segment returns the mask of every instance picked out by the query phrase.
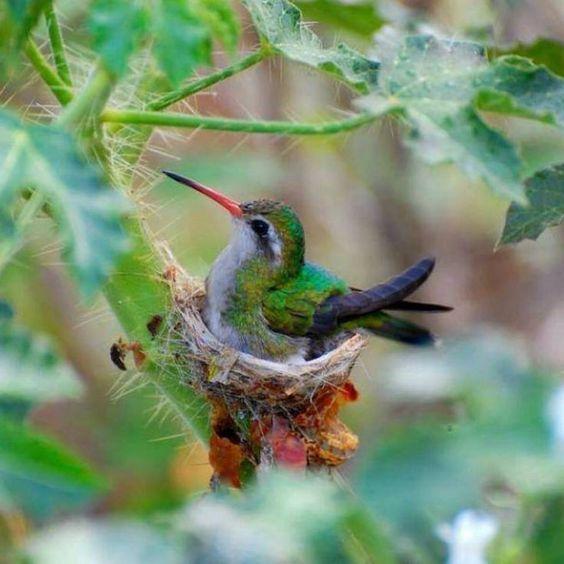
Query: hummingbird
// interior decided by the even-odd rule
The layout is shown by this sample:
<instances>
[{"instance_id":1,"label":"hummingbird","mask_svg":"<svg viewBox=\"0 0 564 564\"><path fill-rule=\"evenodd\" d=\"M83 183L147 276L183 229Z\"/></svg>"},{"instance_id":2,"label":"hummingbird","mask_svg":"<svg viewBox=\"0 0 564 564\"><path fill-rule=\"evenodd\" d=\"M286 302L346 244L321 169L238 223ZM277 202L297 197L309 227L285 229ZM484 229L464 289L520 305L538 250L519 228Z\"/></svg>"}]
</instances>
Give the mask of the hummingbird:
<instances>
[{"instance_id":1,"label":"hummingbird","mask_svg":"<svg viewBox=\"0 0 564 564\"><path fill-rule=\"evenodd\" d=\"M289 205L271 199L259 199L240 203L216 190L173 172L161 171L168 177L199 192L217 203L231 214L233 229L229 243L214 262L206 280L206 297L202 314L207 327L218 340L238 350L262 359L288 363L307 361L331 350L344 334L354 331L366 331L377 336L412 345L432 345L436 339L428 329L392 315L388 311L442 312L451 311L450 307L432 303L411 302L405 299L427 280L435 266L435 258L426 257L391 279L366 290L352 289L344 280L323 267L305 260L305 240L304 229L298 215Z\"/></svg>"}]
</instances>

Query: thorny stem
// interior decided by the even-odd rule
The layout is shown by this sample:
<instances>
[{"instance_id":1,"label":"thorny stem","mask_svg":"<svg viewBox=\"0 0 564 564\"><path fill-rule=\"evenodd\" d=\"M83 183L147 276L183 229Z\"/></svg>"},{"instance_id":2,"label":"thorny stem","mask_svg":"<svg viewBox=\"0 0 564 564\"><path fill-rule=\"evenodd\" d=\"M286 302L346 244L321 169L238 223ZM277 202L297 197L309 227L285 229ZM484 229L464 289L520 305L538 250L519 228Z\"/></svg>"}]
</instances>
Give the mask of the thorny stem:
<instances>
[{"instance_id":1,"label":"thorny stem","mask_svg":"<svg viewBox=\"0 0 564 564\"><path fill-rule=\"evenodd\" d=\"M31 39L26 43L25 52L28 58L40 76L60 103L64 106L68 104L72 100L73 96L72 91L62 80L45 59L43 55L35 43Z\"/></svg>"},{"instance_id":2,"label":"thorny stem","mask_svg":"<svg viewBox=\"0 0 564 564\"><path fill-rule=\"evenodd\" d=\"M179 368L168 359L164 359L157 349L153 334L148 327L149 321L156 316L166 319L171 307L171 295L169 286L162 277L163 265L151 239L140 220L132 217L125 220L124 225L132 243L132 249L122 257L104 288L104 294L118 320L130 339L139 343L148 357L142 369L147 379L167 401L168 405L173 413L182 423L185 428L189 428L203 444L207 444L210 433L207 401L203 397L196 394L185 382Z\"/></svg>"},{"instance_id":3,"label":"thorny stem","mask_svg":"<svg viewBox=\"0 0 564 564\"><path fill-rule=\"evenodd\" d=\"M108 109L103 112L101 116L102 121L132 124L204 129L236 132L295 135L316 135L333 134L352 130L375 120L377 116L367 113L359 114L343 120L320 123L310 123L279 121L245 120L202 116L177 113L164 113L149 111Z\"/></svg>"},{"instance_id":4,"label":"thorny stem","mask_svg":"<svg viewBox=\"0 0 564 564\"><path fill-rule=\"evenodd\" d=\"M6 266L20 249L22 244L22 240L21 235L25 229L33 220L45 203L45 196L40 192L36 190L25 204L15 222L16 239L5 241L0 250L0 272L2 272Z\"/></svg>"},{"instance_id":5,"label":"thorny stem","mask_svg":"<svg viewBox=\"0 0 564 564\"><path fill-rule=\"evenodd\" d=\"M81 92L72 101L58 119L58 123L63 127L71 127L78 124L86 117L93 119L97 118L105 105L111 93L113 83L111 77L101 64L95 70Z\"/></svg>"},{"instance_id":6,"label":"thorny stem","mask_svg":"<svg viewBox=\"0 0 564 564\"><path fill-rule=\"evenodd\" d=\"M51 46L55 61L58 74L61 79L67 86L72 87L72 79L65 55L64 44L58 20L54 8L53 1L51 0L47 5L45 12L45 16L50 40Z\"/></svg>"},{"instance_id":7,"label":"thorny stem","mask_svg":"<svg viewBox=\"0 0 564 564\"><path fill-rule=\"evenodd\" d=\"M152 111L159 111L165 109L170 106L179 101L193 95L251 67L260 62L272 54L267 46L263 46L261 49L253 53L233 64L192 82L185 86L171 92L165 94L159 98L147 104L147 110ZM124 126L119 123L113 123L109 128L110 132L115 134Z\"/></svg>"},{"instance_id":8,"label":"thorny stem","mask_svg":"<svg viewBox=\"0 0 564 564\"><path fill-rule=\"evenodd\" d=\"M228 78L249 68L260 62L270 55L269 49L263 48L231 65L217 71L176 90L168 93L147 105L148 111L158 111L164 109L177 102Z\"/></svg>"}]
</instances>

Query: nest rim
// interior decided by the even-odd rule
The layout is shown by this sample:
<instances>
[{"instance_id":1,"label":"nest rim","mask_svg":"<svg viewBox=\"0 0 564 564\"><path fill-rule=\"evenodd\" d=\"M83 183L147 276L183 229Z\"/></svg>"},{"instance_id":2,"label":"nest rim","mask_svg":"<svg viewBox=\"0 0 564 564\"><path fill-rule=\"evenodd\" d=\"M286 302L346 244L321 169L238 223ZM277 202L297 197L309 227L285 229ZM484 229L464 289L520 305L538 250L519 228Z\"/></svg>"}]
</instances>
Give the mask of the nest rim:
<instances>
[{"instance_id":1,"label":"nest rim","mask_svg":"<svg viewBox=\"0 0 564 564\"><path fill-rule=\"evenodd\" d=\"M189 275L174 259L169 249L164 248L168 275L164 275L171 287L173 307L177 320L175 330L180 332L185 358L191 365L198 368L196 375L188 383L213 398L222 399L231 398L235 400L240 399L256 404L281 405L282 409L296 407L309 403L320 389L330 387L338 389L346 383L359 355L367 341L365 336L357 332L345 335L335 348L318 357L306 361L287 363L258 358L251 354L237 350L218 340L207 327L202 317L201 312L205 297L204 281Z\"/></svg>"}]
</instances>

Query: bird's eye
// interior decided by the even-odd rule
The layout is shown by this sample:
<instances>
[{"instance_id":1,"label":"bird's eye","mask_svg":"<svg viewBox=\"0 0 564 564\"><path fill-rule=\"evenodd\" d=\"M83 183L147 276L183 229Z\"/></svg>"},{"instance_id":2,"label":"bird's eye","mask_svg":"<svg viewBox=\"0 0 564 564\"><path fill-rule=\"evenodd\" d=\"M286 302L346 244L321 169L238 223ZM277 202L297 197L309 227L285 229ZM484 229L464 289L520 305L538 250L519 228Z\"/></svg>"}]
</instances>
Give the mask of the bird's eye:
<instances>
[{"instance_id":1,"label":"bird's eye","mask_svg":"<svg viewBox=\"0 0 564 564\"><path fill-rule=\"evenodd\" d=\"M258 220L252 220L251 222L251 226L254 231L261 237L263 237L267 235L269 228L269 224L266 222L262 220L256 219Z\"/></svg>"}]
</instances>

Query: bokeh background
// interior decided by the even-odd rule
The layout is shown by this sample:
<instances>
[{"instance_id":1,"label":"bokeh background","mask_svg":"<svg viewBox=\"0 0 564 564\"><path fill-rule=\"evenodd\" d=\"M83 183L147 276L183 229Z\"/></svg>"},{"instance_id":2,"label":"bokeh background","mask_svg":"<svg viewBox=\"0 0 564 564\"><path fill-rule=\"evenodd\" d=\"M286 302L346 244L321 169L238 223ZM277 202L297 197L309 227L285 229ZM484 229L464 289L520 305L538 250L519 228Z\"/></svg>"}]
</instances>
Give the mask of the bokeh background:
<instances>
[{"instance_id":1,"label":"bokeh background","mask_svg":"<svg viewBox=\"0 0 564 564\"><path fill-rule=\"evenodd\" d=\"M243 201L260 196L284 200L297 209L306 229L308 259L325 265L357 287L375 285L428 253L438 257L436 271L416 297L455 306L451 314L421 318L445 340L445 351L422 353L373 338L354 373L361 400L346 408L345 419L362 438L358 456L339 471L343 479L377 513L382 506L402 532L427 530L421 537L434 555L441 552L431 524L478 502L505 516L515 506L511 490L484 495L483 482L476 484L475 456L487 458L500 447L491 436L477 431L459 451L441 447L443 438L428 430L429 421L440 421L441 430L464 419L469 389L472 407L504 414L493 429L509 428L509 437L526 438L523 448L530 458L550 439L551 418L541 405L557 385L564 366L564 230L551 228L536 241L495 249L508 203L495 197L487 187L448 165L431 167L418 161L402 141L401 124L389 118L352 133L324 138L294 138L194 131L156 130L135 174L136 196L156 237L168 241L181 264L192 274L203 277L229 237L229 221L220 208L158 175L160 168L177 170ZM206 489L211 473L203 447L181 433L173 418L155 409L156 395L140 380L123 388L123 377L109 359L110 346L123 332L103 299L84 305L63 267L48 220L39 219L24 249L0 281L0 292L13 303L21 323L51 336L80 372L87 390L81 400L42 405L33 412L32 423L78 452L110 480L110 490L78 515L152 516L181 505L191 495ZM411 18L450 37L493 37L498 46L548 37L564 42L564 6L560 0L409 0L360 5L363 16L352 22L332 17L321 0L300 3L316 31L330 43L342 38L365 52L382 22ZM312 120L331 108L348 109L348 90L311 70L272 59L178 105L176 109L232 117ZM522 119L497 119L494 124L519 143L527 168L531 171L564 160L564 138L552 128ZM1 97L15 105L28 105L29 112L50 110L53 101L38 82L28 89L25 75L5 86ZM83 35L81 6L62 2L66 32L80 42ZM28 538L34 526L23 520L1 525L0 538ZM256 32L247 24L243 40L243 51L257 44ZM529 481L540 462L520 459ZM553 562L562 547L554 538L550 558L529 561ZM220 51L214 55L218 68L228 61ZM519 414L531 424L510 419ZM128 96L127 84L118 96ZM507 465L516 462L508 453Z\"/></svg>"}]
</instances>

